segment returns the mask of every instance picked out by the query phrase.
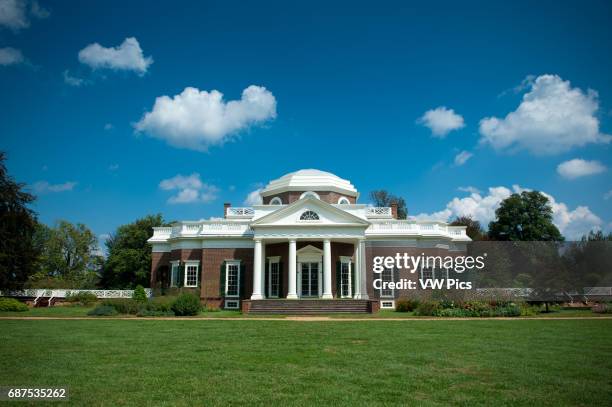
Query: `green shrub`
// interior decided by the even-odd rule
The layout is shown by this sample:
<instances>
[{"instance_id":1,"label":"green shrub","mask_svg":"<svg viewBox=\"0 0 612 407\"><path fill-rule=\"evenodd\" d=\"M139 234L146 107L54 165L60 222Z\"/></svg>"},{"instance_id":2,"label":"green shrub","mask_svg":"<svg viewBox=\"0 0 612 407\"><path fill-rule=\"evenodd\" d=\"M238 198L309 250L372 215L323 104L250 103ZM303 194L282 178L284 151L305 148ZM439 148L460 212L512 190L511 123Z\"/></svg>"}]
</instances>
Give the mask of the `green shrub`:
<instances>
[{"instance_id":1,"label":"green shrub","mask_svg":"<svg viewBox=\"0 0 612 407\"><path fill-rule=\"evenodd\" d=\"M97 307L91 310L87 313L87 315L92 316L109 316L116 315L118 314L117 310L113 307L108 305L98 305Z\"/></svg>"},{"instance_id":2,"label":"green shrub","mask_svg":"<svg viewBox=\"0 0 612 407\"><path fill-rule=\"evenodd\" d=\"M148 317L169 316L175 316L174 312L170 310L171 311L163 311L155 310L141 309L137 314L138 317Z\"/></svg>"},{"instance_id":3,"label":"green shrub","mask_svg":"<svg viewBox=\"0 0 612 407\"><path fill-rule=\"evenodd\" d=\"M2 297L4 298L0 298L0 311L4 311L23 312L29 309L27 305L13 298L6 298Z\"/></svg>"},{"instance_id":4,"label":"green shrub","mask_svg":"<svg viewBox=\"0 0 612 407\"><path fill-rule=\"evenodd\" d=\"M200 300L196 295L190 294L185 293L178 296L172 305L172 309L177 316L190 316L197 315L201 308Z\"/></svg>"},{"instance_id":5,"label":"green shrub","mask_svg":"<svg viewBox=\"0 0 612 407\"><path fill-rule=\"evenodd\" d=\"M534 316L539 314L540 312L540 307L536 305L532 305L525 303L521 303L520 306L520 310L521 316Z\"/></svg>"},{"instance_id":6,"label":"green shrub","mask_svg":"<svg viewBox=\"0 0 612 407\"><path fill-rule=\"evenodd\" d=\"M153 297L147 302L146 307L149 310L153 310L157 311L166 312L172 311L172 304L176 301L177 297L173 296L161 296L159 297Z\"/></svg>"},{"instance_id":7,"label":"green shrub","mask_svg":"<svg viewBox=\"0 0 612 407\"><path fill-rule=\"evenodd\" d=\"M438 301L421 301L417 307L415 311L415 314L421 316L435 316L436 310L437 312L440 308L441 309L440 305Z\"/></svg>"},{"instance_id":8,"label":"green shrub","mask_svg":"<svg viewBox=\"0 0 612 407\"><path fill-rule=\"evenodd\" d=\"M419 304L419 300L415 299L401 299L396 302L396 311L399 312L410 312L415 311Z\"/></svg>"},{"instance_id":9,"label":"green shrub","mask_svg":"<svg viewBox=\"0 0 612 407\"><path fill-rule=\"evenodd\" d=\"M137 285L133 293L133 297L132 298L136 301L141 303L147 301L147 297L146 293L144 289L141 285Z\"/></svg>"},{"instance_id":10,"label":"green shrub","mask_svg":"<svg viewBox=\"0 0 612 407\"><path fill-rule=\"evenodd\" d=\"M599 304L595 304L592 308L592 312L597 313L605 314L612 313L612 303L597 303Z\"/></svg>"},{"instance_id":11,"label":"green shrub","mask_svg":"<svg viewBox=\"0 0 612 407\"><path fill-rule=\"evenodd\" d=\"M119 314L130 314L134 315L137 314L141 307L141 304L137 301L133 299L107 299L102 302L102 304L100 305L113 307Z\"/></svg>"},{"instance_id":12,"label":"green shrub","mask_svg":"<svg viewBox=\"0 0 612 407\"><path fill-rule=\"evenodd\" d=\"M77 292L73 293L69 292L66 297L66 300L71 303L77 305L89 306L97 301L97 296L90 292Z\"/></svg>"}]
</instances>

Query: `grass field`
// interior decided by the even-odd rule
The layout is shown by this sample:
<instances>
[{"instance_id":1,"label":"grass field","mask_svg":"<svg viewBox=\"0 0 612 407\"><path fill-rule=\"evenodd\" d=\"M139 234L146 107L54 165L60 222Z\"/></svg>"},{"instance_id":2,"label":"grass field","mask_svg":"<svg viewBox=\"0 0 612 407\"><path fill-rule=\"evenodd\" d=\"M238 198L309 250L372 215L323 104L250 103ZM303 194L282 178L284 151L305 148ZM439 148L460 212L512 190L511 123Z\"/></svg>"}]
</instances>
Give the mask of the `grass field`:
<instances>
[{"instance_id":1,"label":"grass field","mask_svg":"<svg viewBox=\"0 0 612 407\"><path fill-rule=\"evenodd\" d=\"M70 386L71 405L234 405L239 404L274 405L310 405L315 404L350 405L548 405L610 405L612 397L612 320L522 320L502 321L486 320L343 322L240 321L70 320L0 320L0 385L39 386Z\"/></svg>"}]
</instances>

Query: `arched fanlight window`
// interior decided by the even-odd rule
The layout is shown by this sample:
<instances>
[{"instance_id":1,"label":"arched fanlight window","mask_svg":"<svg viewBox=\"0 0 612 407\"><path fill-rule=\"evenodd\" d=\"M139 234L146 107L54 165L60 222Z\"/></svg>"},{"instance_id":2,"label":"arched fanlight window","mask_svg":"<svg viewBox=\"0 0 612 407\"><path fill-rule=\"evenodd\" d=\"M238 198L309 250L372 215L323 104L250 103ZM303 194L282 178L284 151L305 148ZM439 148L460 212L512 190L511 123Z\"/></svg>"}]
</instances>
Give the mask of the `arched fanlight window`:
<instances>
[{"instance_id":1,"label":"arched fanlight window","mask_svg":"<svg viewBox=\"0 0 612 407\"><path fill-rule=\"evenodd\" d=\"M300 197L300 199L309 198L309 197L317 199L321 200L320 199L320 197L316 192L312 191L307 191L303 193L302 193Z\"/></svg>"},{"instance_id":2,"label":"arched fanlight window","mask_svg":"<svg viewBox=\"0 0 612 407\"><path fill-rule=\"evenodd\" d=\"M269 203L269 205L282 205L282 200L278 197L274 197Z\"/></svg>"},{"instance_id":3,"label":"arched fanlight window","mask_svg":"<svg viewBox=\"0 0 612 407\"><path fill-rule=\"evenodd\" d=\"M349 205L350 203L350 202L346 197L342 197L338 200L338 204L343 205Z\"/></svg>"},{"instance_id":4,"label":"arched fanlight window","mask_svg":"<svg viewBox=\"0 0 612 407\"><path fill-rule=\"evenodd\" d=\"M303 212L300 218L300 220L319 220L319 218L318 214L313 211L309 210L308 210L304 212Z\"/></svg>"}]
</instances>

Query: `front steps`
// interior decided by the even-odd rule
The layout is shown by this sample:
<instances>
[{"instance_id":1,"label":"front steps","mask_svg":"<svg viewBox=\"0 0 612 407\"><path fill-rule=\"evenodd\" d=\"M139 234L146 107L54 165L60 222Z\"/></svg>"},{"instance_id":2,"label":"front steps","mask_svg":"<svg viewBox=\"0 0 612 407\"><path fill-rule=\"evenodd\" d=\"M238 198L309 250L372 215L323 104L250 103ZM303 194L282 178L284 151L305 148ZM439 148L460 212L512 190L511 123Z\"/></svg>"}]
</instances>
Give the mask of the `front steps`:
<instances>
[{"instance_id":1,"label":"front steps","mask_svg":"<svg viewBox=\"0 0 612 407\"><path fill-rule=\"evenodd\" d=\"M273 314L296 315L309 315L339 313L367 313L371 312L368 300L338 299L332 300L310 299L291 300L283 299L267 299L265 300L252 300L250 303L249 313L258 314Z\"/></svg>"}]
</instances>

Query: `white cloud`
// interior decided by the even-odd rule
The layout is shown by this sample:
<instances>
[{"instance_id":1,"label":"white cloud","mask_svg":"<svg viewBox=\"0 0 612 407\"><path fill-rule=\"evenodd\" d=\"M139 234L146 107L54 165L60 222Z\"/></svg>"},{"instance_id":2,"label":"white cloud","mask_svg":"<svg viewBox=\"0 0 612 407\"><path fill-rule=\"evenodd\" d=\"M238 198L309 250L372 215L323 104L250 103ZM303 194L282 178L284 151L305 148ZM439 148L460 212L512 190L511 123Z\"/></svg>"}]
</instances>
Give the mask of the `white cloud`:
<instances>
[{"instance_id":1,"label":"white cloud","mask_svg":"<svg viewBox=\"0 0 612 407\"><path fill-rule=\"evenodd\" d=\"M461 151L460 153L455 156L454 162L456 166L461 166L465 164L473 155L473 154L467 151Z\"/></svg>"},{"instance_id":2,"label":"white cloud","mask_svg":"<svg viewBox=\"0 0 612 407\"><path fill-rule=\"evenodd\" d=\"M24 58L22 52L17 49L9 47L0 48L0 65L4 66L18 64L24 62Z\"/></svg>"},{"instance_id":3,"label":"white cloud","mask_svg":"<svg viewBox=\"0 0 612 407\"><path fill-rule=\"evenodd\" d=\"M261 192L263 188L258 188L248 194L244 202L245 205L249 206L262 204L262 199L260 195Z\"/></svg>"},{"instance_id":4,"label":"white cloud","mask_svg":"<svg viewBox=\"0 0 612 407\"><path fill-rule=\"evenodd\" d=\"M90 82L82 78L80 78L70 75L69 71L65 70L63 73L63 78L65 83L71 86L79 87L85 85L89 84Z\"/></svg>"},{"instance_id":5,"label":"white cloud","mask_svg":"<svg viewBox=\"0 0 612 407\"><path fill-rule=\"evenodd\" d=\"M76 182L67 182L60 184L51 184L46 181L37 181L33 186L35 192L40 194L49 193L69 191L72 191L77 184Z\"/></svg>"},{"instance_id":6,"label":"white cloud","mask_svg":"<svg viewBox=\"0 0 612 407\"><path fill-rule=\"evenodd\" d=\"M460 114L455 113L453 109L449 109L443 106L441 106L434 109L426 111L423 116L417 120L417 123L429 128L432 132L432 135L436 137L443 138L451 131L465 127L464 119Z\"/></svg>"},{"instance_id":7,"label":"white cloud","mask_svg":"<svg viewBox=\"0 0 612 407\"><path fill-rule=\"evenodd\" d=\"M206 151L210 145L220 145L227 141L238 132L256 124L259 124L276 117L276 100L273 94L264 87L252 85L242 91L242 96L240 100L224 101L222 92L215 90L209 92L190 87L185 88L182 93L173 97L163 96L157 98L151 112L147 112L135 126L136 131L145 132L153 137L161 139L176 147L187 148L199 151Z\"/></svg>"},{"instance_id":8,"label":"white cloud","mask_svg":"<svg viewBox=\"0 0 612 407\"><path fill-rule=\"evenodd\" d=\"M557 166L557 172L563 177L569 179L575 179L580 177L602 173L608 169L603 164L598 161L588 161L581 159L571 159L573 160L565 161Z\"/></svg>"},{"instance_id":9,"label":"white cloud","mask_svg":"<svg viewBox=\"0 0 612 407\"><path fill-rule=\"evenodd\" d=\"M40 6L37 1L28 2L27 0L0 0L0 25L16 31L29 27L30 24L29 17L32 16L39 19L43 19L49 17L49 11ZM28 3L30 7L28 11Z\"/></svg>"},{"instance_id":10,"label":"white cloud","mask_svg":"<svg viewBox=\"0 0 612 407\"><path fill-rule=\"evenodd\" d=\"M153 61L152 57L145 57L137 39L133 37L125 39L122 44L117 47L104 47L97 43L90 44L83 49L79 51L78 57L80 62L89 66L93 69L127 70L136 72L140 76L144 75Z\"/></svg>"},{"instance_id":11,"label":"white cloud","mask_svg":"<svg viewBox=\"0 0 612 407\"><path fill-rule=\"evenodd\" d=\"M165 190L176 190L179 192L168 199L168 203L175 204L201 202L206 203L216 200L219 189L215 186L202 182L198 173L194 173L188 176L178 175L174 177L167 179L161 181L159 185L160 189Z\"/></svg>"},{"instance_id":12,"label":"white cloud","mask_svg":"<svg viewBox=\"0 0 612 407\"><path fill-rule=\"evenodd\" d=\"M612 136L600 133L598 120L596 113L599 107L597 92L589 89L586 93L578 88L572 88L569 81L565 81L557 75L541 75L529 84L530 90L523 97L522 101L516 110L507 114L505 118L489 117L480 120L481 143L489 144L497 150L516 150L525 149L535 154L554 154L567 151L574 147L583 146L590 143L609 143Z\"/></svg>"},{"instance_id":13,"label":"white cloud","mask_svg":"<svg viewBox=\"0 0 612 407\"><path fill-rule=\"evenodd\" d=\"M447 221L458 216L469 216L478 221L486 228L491 221L495 219L495 211L503 201L513 193L518 193L528 190L517 185L513 185L512 189L501 186L488 188L488 195L482 195L474 192L467 197L462 198L454 197L443 210L429 214L424 213L414 216L415 219L424 220L438 220ZM557 202L555 198L549 194L542 192L549 200L553 213L553 222L568 240L577 239L591 230L598 230L605 223L586 206L579 206L571 210L563 202Z\"/></svg>"},{"instance_id":14,"label":"white cloud","mask_svg":"<svg viewBox=\"0 0 612 407\"><path fill-rule=\"evenodd\" d=\"M119 169L119 164L112 164L110 165L109 165L108 169L111 171L115 171Z\"/></svg>"},{"instance_id":15,"label":"white cloud","mask_svg":"<svg viewBox=\"0 0 612 407\"><path fill-rule=\"evenodd\" d=\"M464 187L458 187L457 189L460 191L464 192L475 193L479 194L481 191L478 189L472 186L468 186Z\"/></svg>"},{"instance_id":16,"label":"white cloud","mask_svg":"<svg viewBox=\"0 0 612 407\"><path fill-rule=\"evenodd\" d=\"M605 193L603 197L605 201L606 200L610 200L608 199L612 198L612 190L609 190L609 191Z\"/></svg>"},{"instance_id":17,"label":"white cloud","mask_svg":"<svg viewBox=\"0 0 612 407\"><path fill-rule=\"evenodd\" d=\"M106 123L104 126L104 130L105 130L109 131L113 129L114 127L112 123Z\"/></svg>"}]
</instances>

